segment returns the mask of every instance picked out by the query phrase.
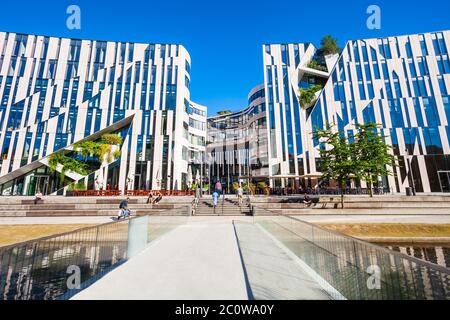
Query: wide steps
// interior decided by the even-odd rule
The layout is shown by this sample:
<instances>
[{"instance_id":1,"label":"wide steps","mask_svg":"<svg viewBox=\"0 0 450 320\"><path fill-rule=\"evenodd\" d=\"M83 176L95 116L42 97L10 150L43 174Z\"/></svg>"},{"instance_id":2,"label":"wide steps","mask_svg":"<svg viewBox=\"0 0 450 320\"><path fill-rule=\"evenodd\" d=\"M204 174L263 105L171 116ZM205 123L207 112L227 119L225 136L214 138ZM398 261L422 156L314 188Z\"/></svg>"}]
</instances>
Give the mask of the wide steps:
<instances>
[{"instance_id":1,"label":"wide steps","mask_svg":"<svg viewBox=\"0 0 450 320\"><path fill-rule=\"evenodd\" d=\"M200 216L216 215L229 216L234 216L251 215L251 210L249 206L245 204L239 205L238 200L228 199L219 199L218 204L215 211L214 208L213 201L208 199L209 200L200 200L198 205L195 211L195 215Z\"/></svg>"}]
</instances>

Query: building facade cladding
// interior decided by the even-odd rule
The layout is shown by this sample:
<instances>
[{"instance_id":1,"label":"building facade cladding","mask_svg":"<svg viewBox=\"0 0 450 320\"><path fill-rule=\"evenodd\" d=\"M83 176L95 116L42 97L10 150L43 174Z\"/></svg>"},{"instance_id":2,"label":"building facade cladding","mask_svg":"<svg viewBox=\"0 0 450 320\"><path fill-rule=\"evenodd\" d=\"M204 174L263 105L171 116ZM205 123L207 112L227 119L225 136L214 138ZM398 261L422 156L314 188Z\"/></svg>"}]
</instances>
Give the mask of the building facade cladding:
<instances>
[{"instance_id":1,"label":"building facade cladding","mask_svg":"<svg viewBox=\"0 0 450 320\"><path fill-rule=\"evenodd\" d=\"M404 192L406 187L414 187L417 192L450 192L450 186L450 65L449 61L450 31L437 32L376 39L349 41L333 64L327 65L329 70L326 83L313 107L306 110L299 108L295 96L308 70L307 65L317 50L311 45L293 44L264 46L264 58L267 113L269 126L270 175L316 176L320 175L317 164L319 160L319 142L313 139L311 133L316 127L323 128L327 122L333 125L351 140L357 124L375 122L381 125L381 131L397 156L399 165L392 169L395 175L382 180L379 184L396 192ZM281 179L276 183L284 184ZM296 120L290 123L292 117Z\"/></svg>"},{"instance_id":2,"label":"building facade cladding","mask_svg":"<svg viewBox=\"0 0 450 320\"><path fill-rule=\"evenodd\" d=\"M211 183L221 180L230 189L233 183L249 179L256 181L268 179L267 133L265 97L264 85L259 85L251 90L248 96L248 106L243 110L229 114L216 116L208 118L208 138L207 145L208 173L209 179Z\"/></svg>"},{"instance_id":3,"label":"building facade cladding","mask_svg":"<svg viewBox=\"0 0 450 320\"><path fill-rule=\"evenodd\" d=\"M53 177L47 167L45 158L58 150L68 149L74 143L103 131L114 130L124 138L120 158L83 178L88 188L93 188L94 180L102 180L101 187L121 190L130 189L181 189L185 183L190 160L183 158L183 149L188 148L200 153L205 151L205 143L192 143L183 131L188 130L205 141L206 108L190 102L190 57L184 46L173 44L150 44L83 40L0 32L0 194L33 194L43 187L35 185L37 176L43 179L46 190L39 191L50 194L56 192L56 186L49 181ZM121 128L120 123L128 123Z\"/></svg>"}]
</instances>

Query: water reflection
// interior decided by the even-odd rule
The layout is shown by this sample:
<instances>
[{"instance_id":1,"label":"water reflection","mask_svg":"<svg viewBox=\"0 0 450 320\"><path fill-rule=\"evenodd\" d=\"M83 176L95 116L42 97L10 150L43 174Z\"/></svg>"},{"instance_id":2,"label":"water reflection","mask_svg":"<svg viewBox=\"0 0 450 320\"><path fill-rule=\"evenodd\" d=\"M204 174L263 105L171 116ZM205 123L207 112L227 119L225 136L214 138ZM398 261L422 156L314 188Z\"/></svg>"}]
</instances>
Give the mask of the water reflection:
<instances>
[{"instance_id":1,"label":"water reflection","mask_svg":"<svg viewBox=\"0 0 450 320\"><path fill-rule=\"evenodd\" d=\"M450 300L450 273L447 269L401 255L395 252L348 237L293 218L284 216L270 217L261 216L255 219L260 225L310 267L345 297L349 299L361 299L366 300L379 299L383 300L396 299L406 300L415 299L445 299ZM380 290L373 290L366 284L373 274L367 270L375 265L379 271Z\"/></svg>"},{"instance_id":2,"label":"water reflection","mask_svg":"<svg viewBox=\"0 0 450 320\"><path fill-rule=\"evenodd\" d=\"M74 272L68 273L68 266L77 266L80 270L80 284L82 289L94 282L110 270L130 258L129 248L133 246L134 250L143 250L148 243L186 222L186 208L177 208L166 212L185 215L163 216L149 216L136 217L129 220L90 227L64 234L4 247L0 247L0 300L43 300L68 299L80 290L68 288L67 282ZM135 239L139 243L136 249Z\"/></svg>"},{"instance_id":3,"label":"water reflection","mask_svg":"<svg viewBox=\"0 0 450 320\"><path fill-rule=\"evenodd\" d=\"M18 246L0 248L0 299L7 300L20 300L39 299L50 300L60 298L71 293L67 286L67 280L70 275L67 271L69 266L74 265L80 268L80 281L82 285L96 277L100 276L109 269L126 259L127 245L127 223L119 223L84 229L79 231L47 239L28 242Z\"/></svg>"}]
</instances>

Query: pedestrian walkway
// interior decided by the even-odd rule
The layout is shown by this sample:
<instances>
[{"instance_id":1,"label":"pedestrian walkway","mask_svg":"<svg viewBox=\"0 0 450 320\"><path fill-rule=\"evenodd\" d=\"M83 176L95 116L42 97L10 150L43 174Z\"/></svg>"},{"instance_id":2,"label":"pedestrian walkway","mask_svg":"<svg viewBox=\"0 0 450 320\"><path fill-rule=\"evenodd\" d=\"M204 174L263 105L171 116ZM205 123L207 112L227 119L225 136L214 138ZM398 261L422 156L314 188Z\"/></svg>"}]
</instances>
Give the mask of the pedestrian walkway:
<instances>
[{"instance_id":1,"label":"pedestrian walkway","mask_svg":"<svg viewBox=\"0 0 450 320\"><path fill-rule=\"evenodd\" d=\"M313 277L316 276L315 272L310 270L293 257L287 249L258 226L254 224L237 222L235 226L250 287L254 299L259 300L330 300L330 295L319 284Z\"/></svg>"},{"instance_id":2,"label":"pedestrian walkway","mask_svg":"<svg viewBox=\"0 0 450 320\"><path fill-rule=\"evenodd\" d=\"M329 297L318 285L291 257L257 226L253 225L250 217L243 217L239 220L245 223L246 231L240 227L236 231L233 223L236 219L228 217L198 217L177 228L151 243L147 249L73 297L78 300L96 299L186 299L201 300L210 299L215 300L280 299L328 299ZM243 230L247 234L245 239L238 236Z\"/></svg>"},{"instance_id":3,"label":"pedestrian walkway","mask_svg":"<svg viewBox=\"0 0 450 320\"><path fill-rule=\"evenodd\" d=\"M120 300L129 299L185 299L204 300L208 299L219 300L244 300L248 298L245 281L233 227L230 221L216 220L210 224L202 221L189 223L179 227L150 245L145 251L131 259L125 264L111 272L88 288L74 297L74 299L116 299Z\"/></svg>"}]
</instances>

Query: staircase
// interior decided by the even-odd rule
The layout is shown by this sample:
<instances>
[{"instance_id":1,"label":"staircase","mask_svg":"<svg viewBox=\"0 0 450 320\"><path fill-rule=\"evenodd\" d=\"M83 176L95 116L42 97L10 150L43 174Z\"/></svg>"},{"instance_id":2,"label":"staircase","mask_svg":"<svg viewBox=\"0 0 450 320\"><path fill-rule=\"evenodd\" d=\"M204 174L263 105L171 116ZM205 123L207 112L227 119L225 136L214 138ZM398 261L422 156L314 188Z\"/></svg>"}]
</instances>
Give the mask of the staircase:
<instances>
[{"instance_id":1,"label":"staircase","mask_svg":"<svg viewBox=\"0 0 450 320\"><path fill-rule=\"evenodd\" d=\"M217 207L214 210L213 200L207 196L200 199L196 209L194 215L199 216L217 215L222 216L231 216L252 215L252 212L250 204L248 200L244 198L242 205L239 205L238 200L236 196L230 196L220 197Z\"/></svg>"},{"instance_id":2,"label":"staircase","mask_svg":"<svg viewBox=\"0 0 450 320\"><path fill-rule=\"evenodd\" d=\"M116 216L119 209L119 203L126 198L124 196L112 197L74 197L46 196L35 205L32 197L6 197L0 199L0 217L18 217L71 216ZM130 197L129 206L133 215L138 216L155 214L160 215L164 214L171 215L185 215L189 214L192 197L165 197L157 204L150 205L146 203L146 197Z\"/></svg>"}]
</instances>

